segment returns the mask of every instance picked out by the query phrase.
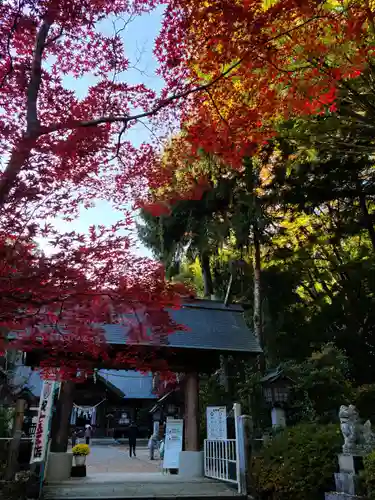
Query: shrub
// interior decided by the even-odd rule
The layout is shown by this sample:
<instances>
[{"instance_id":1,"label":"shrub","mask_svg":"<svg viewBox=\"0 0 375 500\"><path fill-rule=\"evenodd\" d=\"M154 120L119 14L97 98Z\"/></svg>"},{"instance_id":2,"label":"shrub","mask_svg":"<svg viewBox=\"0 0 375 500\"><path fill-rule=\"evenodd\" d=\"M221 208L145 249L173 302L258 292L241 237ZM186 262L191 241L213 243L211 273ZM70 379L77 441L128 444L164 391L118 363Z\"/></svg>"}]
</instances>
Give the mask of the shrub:
<instances>
[{"instance_id":1,"label":"shrub","mask_svg":"<svg viewBox=\"0 0 375 500\"><path fill-rule=\"evenodd\" d=\"M9 437L13 419L13 413L9 408L2 406L0 406L0 437Z\"/></svg>"},{"instance_id":2,"label":"shrub","mask_svg":"<svg viewBox=\"0 0 375 500\"><path fill-rule=\"evenodd\" d=\"M315 500L323 498L325 491L334 490L334 479L333 475L337 468L337 455L340 451L342 440L341 433L338 426L333 424L322 425L309 423L286 429L275 436L261 451L258 456L253 458L252 477L252 484L254 488L254 495L261 499L274 500L294 500L298 499Z\"/></svg>"},{"instance_id":3,"label":"shrub","mask_svg":"<svg viewBox=\"0 0 375 500\"><path fill-rule=\"evenodd\" d=\"M365 485L367 496L371 499L375 499L375 451L373 451L364 458L364 472L363 477Z\"/></svg>"},{"instance_id":4,"label":"shrub","mask_svg":"<svg viewBox=\"0 0 375 500\"><path fill-rule=\"evenodd\" d=\"M72 451L73 455L84 456L86 456L90 454L90 449L88 445L86 444L76 444L72 449Z\"/></svg>"},{"instance_id":5,"label":"shrub","mask_svg":"<svg viewBox=\"0 0 375 500\"><path fill-rule=\"evenodd\" d=\"M354 391L349 379L348 360L344 353L329 342L300 364L290 364L286 366L288 374L296 383L292 389L291 400L291 407L289 413L289 422L298 423L302 421L307 421L325 423L332 423L337 421L337 416L340 406L352 402L354 397Z\"/></svg>"}]
</instances>

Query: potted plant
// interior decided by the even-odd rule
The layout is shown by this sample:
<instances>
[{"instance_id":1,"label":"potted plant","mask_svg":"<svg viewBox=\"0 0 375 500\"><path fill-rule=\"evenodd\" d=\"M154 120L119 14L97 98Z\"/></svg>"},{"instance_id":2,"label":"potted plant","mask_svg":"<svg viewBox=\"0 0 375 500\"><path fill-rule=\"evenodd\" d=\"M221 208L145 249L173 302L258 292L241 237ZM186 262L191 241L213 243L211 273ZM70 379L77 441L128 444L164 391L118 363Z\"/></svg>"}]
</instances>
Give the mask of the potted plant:
<instances>
[{"instance_id":1,"label":"potted plant","mask_svg":"<svg viewBox=\"0 0 375 500\"><path fill-rule=\"evenodd\" d=\"M86 462L86 456L90 454L90 449L88 445L86 444L77 444L72 448L72 452L75 460L75 465L78 466L84 466Z\"/></svg>"}]
</instances>

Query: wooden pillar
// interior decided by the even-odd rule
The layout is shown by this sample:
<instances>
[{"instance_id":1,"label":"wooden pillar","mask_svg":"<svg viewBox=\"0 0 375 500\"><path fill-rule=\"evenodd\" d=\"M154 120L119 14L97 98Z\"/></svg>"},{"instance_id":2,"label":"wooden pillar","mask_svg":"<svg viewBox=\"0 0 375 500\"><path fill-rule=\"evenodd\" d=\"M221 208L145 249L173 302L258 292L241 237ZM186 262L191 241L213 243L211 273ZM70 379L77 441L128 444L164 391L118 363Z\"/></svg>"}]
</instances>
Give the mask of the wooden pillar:
<instances>
[{"instance_id":1,"label":"wooden pillar","mask_svg":"<svg viewBox=\"0 0 375 500\"><path fill-rule=\"evenodd\" d=\"M199 380L197 372L190 372L186 374L185 381L185 451L199 451Z\"/></svg>"},{"instance_id":2,"label":"wooden pillar","mask_svg":"<svg viewBox=\"0 0 375 500\"><path fill-rule=\"evenodd\" d=\"M61 383L59 398L57 403L56 416L56 421L55 434L52 438L51 452L66 452L68 447L70 420L71 413L73 406L73 401L75 385L74 382L67 381Z\"/></svg>"},{"instance_id":3,"label":"wooden pillar","mask_svg":"<svg viewBox=\"0 0 375 500\"><path fill-rule=\"evenodd\" d=\"M22 431L23 426L25 409L26 401L23 399L18 399L16 402L15 414L15 418L13 428L13 434L17 431Z\"/></svg>"}]
</instances>

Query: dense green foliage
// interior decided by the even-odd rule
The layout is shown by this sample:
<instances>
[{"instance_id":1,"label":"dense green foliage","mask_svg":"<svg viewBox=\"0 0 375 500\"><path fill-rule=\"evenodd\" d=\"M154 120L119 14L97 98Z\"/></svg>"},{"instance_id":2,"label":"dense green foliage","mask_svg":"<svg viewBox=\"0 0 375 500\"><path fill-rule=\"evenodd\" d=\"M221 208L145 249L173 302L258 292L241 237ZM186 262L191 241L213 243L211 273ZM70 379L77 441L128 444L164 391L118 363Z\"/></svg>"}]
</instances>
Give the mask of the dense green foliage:
<instances>
[{"instance_id":1,"label":"dense green foliage","mask_svg":"<svg viewBox=\"0 0 375 500\"><path fill-rule=\"evenodd\" d=\"M314 421L322 423L336 422L338 409L343 404L350 404L355 398L355 392L349 377L348 360L344 353L336 348L331 344L327 344L319 351L313 352L311 356L299 364L289 363L285 365L288 373L295 382L293 387L288 410L290 423L302 421Z\"/></svg>"},{"instance_id":2,"label":"dense green foliage","mask_svg":"<svg viewBox=\"0 0 375 500\"><path fill-rule=\"evenodd\" d=\"M286 430L276 435L261 451L253 460L252 469L252 485L257 498L271 500L294 500L298 499L313 500L324 497L324 492L334 489L333 473L337 470L337 454L340 448L341 440L341 434L338 425L301 424Z\"/></svg>"},{"instance_id":3,"label":"dense green foliage","mask_svg":"<svg viewBox=\"0 0 375 500\"><path fill-rule=\"evenodd\" d=\"M144 242L167 264L170 276L197 284L197 293L203 295L202 275L197 272L195 260L201 248L209 256L214 294L220 299L225 297L231 273L233 277L231 300L248 304L247 314L251 325L254 301L253 263L254 253L254 233L256 229L261 248L261 299L263 342L269 367L291 360L300 363L331 341L348 356L348 372L355 385L372 384L375 377L375 232L374 227L375 171L371 157L337 156L313 149L304 149L281 138L269 145L264 153L251 160L244 160L243 174L234 173L218 178L212 175L212 187L201 200L177 202L170 213L152 221L144 213L144 223L140 233ZM160 253L160 245L168 255L168 259ZM189 267L194 264L195 272Z\"/></svg>"},{"instance_id":4,"label":"dense green foliage","mask_svg":"<svg viewBox=\"0 0 375 500\"><path fill-rule=\"evenodd\" d=\"M374 451L364 458L364 471L363 476L366 494L369 499L375 499L375 451Z\"/></svg>"},{"instance_id":5,"label":"dense green foliage","mask_svg":"<svg viewBox=\"0 0 375 500\"><path fill-rule=\"evenodd\" d=\"M0 406L0 437L9 437L10 433L11 425L13 418L13 412L10 411L8 407Z\"/></svg>"}]
</instances>

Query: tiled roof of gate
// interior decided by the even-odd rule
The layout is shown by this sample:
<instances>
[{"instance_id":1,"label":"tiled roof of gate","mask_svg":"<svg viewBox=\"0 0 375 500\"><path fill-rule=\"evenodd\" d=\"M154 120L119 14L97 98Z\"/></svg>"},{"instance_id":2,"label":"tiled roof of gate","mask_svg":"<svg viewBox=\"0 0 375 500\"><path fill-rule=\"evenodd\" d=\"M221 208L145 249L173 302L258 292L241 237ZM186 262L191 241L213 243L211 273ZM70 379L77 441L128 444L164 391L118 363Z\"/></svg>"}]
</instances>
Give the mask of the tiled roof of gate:
<instances>
[{"instance_id":1,"label":"tiled roof of gate","mask_svg":"<svg viewBox=\"0 0 375 500\"><path fill-rule=\"evenodd\" d=\"M169 311L174 321L187 327L187 331L178 331L168 334L165 345L175 348L225 351L229 352L260 353L261 349L258 342L253 333L244 320L242 307L238 305L226 306L220 302L204 300L194 300L183 305L180 309ZM125 372L114 370L99 370L101 376L120 389L129 398L156 398L152 393L152 377L129 371ZM36 396L40 395L42 384L38 372L24 366L19 366L16 371L16 378L19 385L21 380L30 391ZM107 342L113 345L125 345L128 341L128 331L125 325L118 324L106 324L104 328Z\"/></svg>"},{"instance_id":2,"label":"tiled roof of gate","mask_svg":"<svg viewBox=\"0 0 375 500\"><path fill-rule=\"evenodd\" d=\"M124 394L126 399L157 399L156 395L152 393L152 374L142 374L139 372L130 370L126 371L122 370L99 370L98 372L104 382L108 381L117 388ZM40 397L42 386L42 380L38 371L32 369L26 366L18 366L15 370L13 381L14 384L30 391L36 397Z\"/></svg>"},{"instance_id":3,"label":"tiled roof of gate","mask_svg":"<svg viewBox=\"0 0 375 500\"><path fill-rule=\"evenodd\" d=\"M174 321L187 327L188 331L177 331L168 335L165 345L174 348L200 349L251 353L261 353L259 344L254 335L244 320L242 307L237 305L226 307L222 303L214 301L197 300L191 303L184 304L180 309L169 311ZM128 334L126 325L116 324L106 324L104 328L107 342L113 345L123 345L128 343Z\"/></svg>"}]
</instances>

